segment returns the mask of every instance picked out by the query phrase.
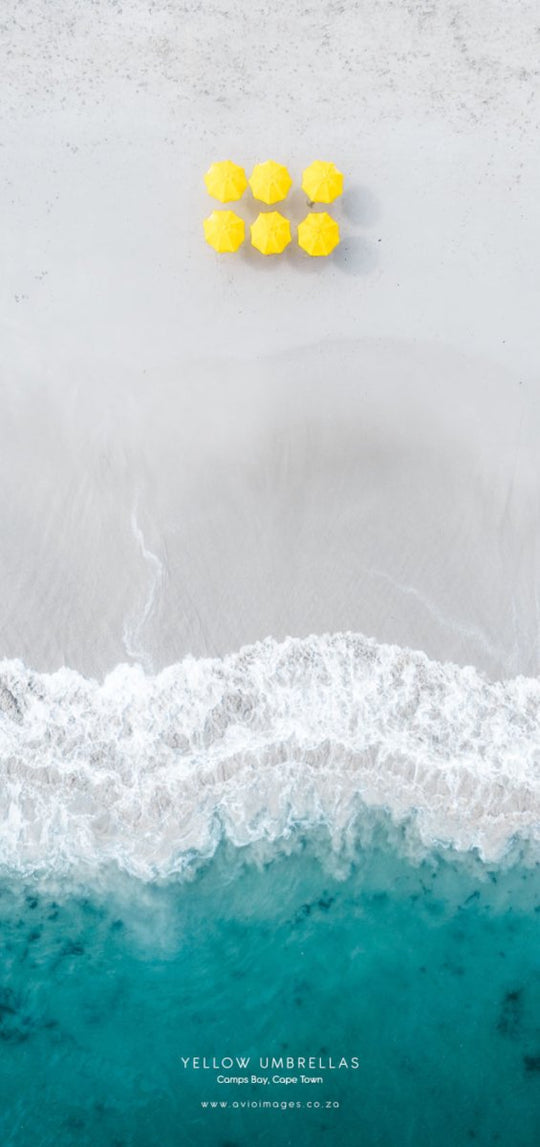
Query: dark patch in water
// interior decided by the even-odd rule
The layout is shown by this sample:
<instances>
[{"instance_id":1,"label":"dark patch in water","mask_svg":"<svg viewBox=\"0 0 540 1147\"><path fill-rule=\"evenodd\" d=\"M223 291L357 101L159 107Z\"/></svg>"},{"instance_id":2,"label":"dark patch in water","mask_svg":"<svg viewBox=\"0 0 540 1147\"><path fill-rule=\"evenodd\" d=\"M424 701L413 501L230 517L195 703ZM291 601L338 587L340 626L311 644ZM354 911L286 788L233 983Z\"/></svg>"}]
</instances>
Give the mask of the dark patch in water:
<instances>
[{"instance_id":1,"label":"dark patch in water","mask_svg":"<svg viewBox=\"0 0 540 1147\"><path fill-rule=\"evenodd\" d=\"M414 1074L416 1069L413 1063L409 1057L402 1057L400 1061L400 1065L402 1070L410 1074Z\"/></svg>"},{"instance_id":2,"label":"dark patch in water","mask_svg":"<svg viewBox=\"0 0 540 1147\"><path fill-rule=\"evenodd\" d=\"M84 949L83 945L78 942L68 941L64 946L62 950L62 956L77 955L84 955Z\"/></svg>"},{"instance_id":3,"label":"dark patch in water","mask_svg":"<svg viewBox=\"0 0 540 1147\"><path fill-rule=\"evenodd\" d=\"M59 1028L58 1020L35 1018L24 1010L22 998L9 987L0 988L0 1039L6 1043L17 1044L25 1042L32 1035L40 1030L47 1031Z\"/></svg>"},{"instance_id":4,"label":"dark patch in water","mask_svg":"<svg viewBox=\"0 0 540 1147\"><path fill-rule=\"evenodd\" d=\"M0 1028L0 1038L3 1042L15 1044L26 1042L30 1033L14 1026L7 1027L7 1028L2 1025Z\"/></svg>"},{"instance_id":5,"label":"dark patch in water","mask_svg":"<svg viewBox=\"0 0 540 1147\"><path fill-rule=\"evenodd\" d=\"M73 1130L79 1130L83 1129L85 1125L85 1121L82 1117L78 1116L68 1116L65 1120L63 1125Z\"/></svg>"},{"instance_id":6,"label":"dark patch in water","mask_svg":"<svg viewBox=\"0 0 540 1147\"><path fill-rule=\"evenodd\" d=\"M50 966L52 971L53 970L57 969L64 959L74 956L79 956L84 954L84 948L82 944L76 941L72 941L68 940L63 944Z\"/></svg>"},{"instance_id":7,"label":"dark patch in water","mask_svg":"<svg viewBox=\"0 0 540 1147\"><path fill-rule=\"evenodd\" d=\"M540 1054L530 1055L523 1055L523 1060L526 1070L531 1073L540 1073Z\"/></svg>"},{"instance_id":8,"label":"dark patch in water","mask_svg":"<svg viewBox=\"0 0 540 1147\"><path fill-rule=\"evenodd\" d=\"M31 1022L28 1017L21 1014L20 1001L10 987L0 988L0 1039L5 1042L12 1043L24 1043L28 1037L31 1026Z\"/></svg>"},{"instance_id":9,"label":"dark patch in water","mask_svg":"<svg viewBox=\"0 0 540 1147\"><path fill-rule=\"evenodd\" d=\"M517 1038L521 1027L523 1015L523 989L518 988L507 991L504 996L502 1001L498 1020L496 1025L497 1029L501 1035L511 1038Z\"/></svg>"},{"instance_id":10,"label":"dark patch in water","mask_svg":"<svg viewBox=\"0 0 540 1147\"><path fill-rule=\"evenodd\" d=\"M15 1015L18 1009L15 994L11 988L7 987L8 988L0 988L0 1024L2 1021L2 1017L6 1015Z\"/></svg>"},{"instance_id":11,"label":"dark patch in water","mask_svg":"<svg viewBox=\"0 0 540 1147\"><path fill-rule=\"evenodd\" d=\"M89 915L94 918L102 919L105 914L104 908L102 906L95 904L92 900L86 897L79 901L81 910L87 915Z\"/></svg>"},{"instance_id":12,"label":"dark patch in water","mask_svg":"<svg viewBox=\"0 0 540 1147\"><path fill-rule=\"evenodd\" d=\"M444 903L440 900L432 900L427 902L425 906L430 915L436 916L440 916L444 911L445 907Z\"/></svg>"},{"instance_id":13,"label":"dark patch in water","mask_svg":"<svg viewBox=\"0 0 540 1147\"><path fill-rule=\"evenodd\" d=\"M449 971L453 975L458 976L462 976L465 974L465 970L463 966L454 963L448 962L443 963L443 968Z\"/></svg>"},{"instance_id":14,"label":"dark patch in water","mask_svg":"<svg viewBox=\"0 0 540 1147\"><path fill-rule=\"evenodd\" d=\"M25 1042L31 1035L40 1030L49 1030L58 1028L58 1021L51 1019L46 1020L34 1018L24 1010L22 998L9 987L0 988L0 1039L6 1043L16 1044Z\"/></svg>"},{"instance_id":15,"label":"dark patch in water","mask_svg":"<svg viewBox=\"0 0 540 1147\"><path fill-rule=\"evenodd\" d=\"M324 911L328 911L334 902L335 898L334 896L329 896L325 892L322 897L318 901L318 907Z\"/></svg>"},{"instance_id":16,"label":"dark patch in water","mask_svg":"<svg viewBox=\"0 0 540 1147\"><path fill-rule=\"evenodd\" d=\"M299 908L294 917L294 922L297 923L306 917L310 916L312 912L315 908L325 912L329 911L336 897L328 895L325 889L322 896L318 900L310 902L306 902ZM384 896L387 894L381 894Z\"/></svg>"}]
</instances>

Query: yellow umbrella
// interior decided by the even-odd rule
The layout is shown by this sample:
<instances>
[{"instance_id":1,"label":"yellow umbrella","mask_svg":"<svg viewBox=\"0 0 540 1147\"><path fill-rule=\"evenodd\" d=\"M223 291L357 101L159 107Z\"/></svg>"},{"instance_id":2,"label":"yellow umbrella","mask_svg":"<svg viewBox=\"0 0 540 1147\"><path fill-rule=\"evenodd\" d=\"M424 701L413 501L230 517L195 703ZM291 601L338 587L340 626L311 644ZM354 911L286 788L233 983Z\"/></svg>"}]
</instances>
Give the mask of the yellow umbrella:
<instances>
[{"instance_id":1,"label":"yellow umbrella","mask_svg":"<svg viewBox=\"0 0 540 1147\"><path fill-rule=\"evenodd\" d=\"M213 163L205 175L204 180L209 194L222 202L234 201L240 199L247 187L247 179L244 169L231 161L227 160Z\"/></svg>"},{"instance_id":2,"label":"yellow umbrella","mask_svg":"<svg viewBox=\"0 0 540 1147\"><path fill-rule=\"evenodd\" d=\"M292 180L286 167L274 161L270 160L255 166L249 180L249 184L255 198L260 200L269 205L276 203L285 198L292 184Z\"/></svg>"},{"instance_id":3,"label":"yellow umbrella","mask_svg":"<svg viewBox=\"0 0 540 1147\"><path fill-rule=\"evenodd\" d=\"M291 233L289 220L276 211L260 213L255 221L251 226L251 241L253 246L265 255L281 253L291 241Z\"/></svg>"},{"instance_id":4,"label":"yellow umbrella","mask_svg":"<svg viewBox=\"0 0 540 1147\"><path fill-rule=\"evenodd\" d=\"M308 196L311 202L330 203L343 192L343 175L332 162L315 161L304 170L302 178L302 188Z\"/></svg>"},{"instance_id":5,"label":"yellow umbrella","mask_svg":"<svg viewBox=\"0 0 540 1147\"><path fill-rule=\"evenodd\" d=\"M312 256L326 256L337 246L340 240L338 223L326 212L319 213L309 213L306 217L298 226L298 242L300 247Z\"/></svg>"},{"instance_id":6,"label":"yellow umbrella","mask_svg":"<svg viewBox=\"0 0 540 1147\"><path fill-rule=\"evenodd\" d=\"M208 218L204 220L204 231L206 240L218 253L235 252L243 242L245 234L245 223L235 212L228 210L214 210Z\"/></svg>"}]
</instances>

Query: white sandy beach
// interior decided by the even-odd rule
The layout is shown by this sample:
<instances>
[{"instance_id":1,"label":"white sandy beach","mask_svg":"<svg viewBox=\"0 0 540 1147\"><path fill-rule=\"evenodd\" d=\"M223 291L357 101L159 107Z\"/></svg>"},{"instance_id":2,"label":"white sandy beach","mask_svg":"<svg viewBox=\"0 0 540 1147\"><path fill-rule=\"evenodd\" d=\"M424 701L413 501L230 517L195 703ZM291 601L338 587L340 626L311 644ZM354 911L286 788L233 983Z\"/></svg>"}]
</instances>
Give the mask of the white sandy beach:
<instances>
[{"instance_id":1,"label":"white sandy beach","mask_svg":"<svg viewBox=\"0 0 540 1147\"><path fill-rule=\"evenodd\" d=\"M279 9L240 0L222 6L132 1L120 9L104 0L75 8L70 0L7 0L0 108L0 654L44 671L64 665L99 676L126 659L156 671L186 655L223 654L255 640L350 630L505 677L539 672L538 548L540 399L537 8L530 0L425 4L290 4ZM203 243L202 220L212 207L201 178L212 160L229 157L247 166L271 156L289 164L296 185L284 212L297 222L306 210L298 176L312 158L332 158L346 173L346 193L334 209L344 240L331 260L310 260L294 251L270 261L249 250L220 259ZM249 199L239 210L252 219Z\"/></svg>"}]
</instances>

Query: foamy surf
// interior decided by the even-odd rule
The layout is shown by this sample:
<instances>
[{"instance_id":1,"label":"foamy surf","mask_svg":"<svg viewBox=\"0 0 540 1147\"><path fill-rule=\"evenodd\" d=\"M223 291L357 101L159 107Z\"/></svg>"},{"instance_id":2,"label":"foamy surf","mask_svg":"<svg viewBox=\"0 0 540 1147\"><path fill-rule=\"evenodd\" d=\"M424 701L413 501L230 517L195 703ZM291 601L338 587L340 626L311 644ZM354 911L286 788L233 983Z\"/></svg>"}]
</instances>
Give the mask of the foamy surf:
<instances>
[{"instance_id":1,"label":"foamy surf","mask_svg":"<svg viewBox=\"0 0 540 1147\"><path fill-rule=\"evenodd\" d=\"M269 639L221 659L187 659L151 677L140 667L120 665L100 684L66 668L50 675L33 672L18 661L0 662L0 863L13 871L48 871L113 863L145 880L183 870L194 858L212 855L221 839L239 845L285 841L297 826L326 825L337 850L363 810L386 810L396 824L412 823L420 846L446 845L461 851L476 849L485 860L501 859L513 837L523 837L536 850L539 842L540 681L523 678L492 684L473 668L432 662L423 654L347 633L279 642Z\"/></svg>"}]
</instances>

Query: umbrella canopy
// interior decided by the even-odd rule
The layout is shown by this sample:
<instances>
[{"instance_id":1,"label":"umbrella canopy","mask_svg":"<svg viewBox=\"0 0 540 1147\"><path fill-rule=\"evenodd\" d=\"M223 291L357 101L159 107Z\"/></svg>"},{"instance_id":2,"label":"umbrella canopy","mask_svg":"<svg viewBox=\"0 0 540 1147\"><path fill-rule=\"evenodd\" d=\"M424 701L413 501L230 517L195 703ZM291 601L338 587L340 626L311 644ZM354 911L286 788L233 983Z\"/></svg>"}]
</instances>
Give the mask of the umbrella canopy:
<instances>
[{"instance_id":1,"label":"umbrella canopy","mask_svg":"<svg viewBox=\"0 0 540 1147\"><path fill-rule=\"evenodd\" d=\"M291 233L289 220L276 211L260 213L255 221L251 226L251 244L264 255L281 253L291 241Z\"/></svg>"},{"instance_id":2,"label":"umbrella canopy","mask_svg":"<svg viewBox=\"0 0 540 1147\"><path fill-rule=\"evenodd\" d=\"M228 210L214 210L208 218L204 220L204 230L206 241L219 253L234 252L239 248L245 238L245 223L235 212Z\"/></svg>"},{"instance_id":3,"label":"umbrella canopy","mask_svg":"<svg viewBox=\"0 0 540 1147\"><path fill-rule=\"evenodd\" d=\"M326 212L309 213L306 217L298 226L298 245L311 256L327 256L337 246L340 240L339 227L336 221Z\"/></svg>"},{"instance_id":4,"label":"umbrella canopy","mask_svg":"<svg viewBox=\"0 0 540 1147\"><path fill-rule=\"evenodd\" d=\"M249 184L255 198L269 205L276 203L285 198L292 185L292 180L286 167L274 161L270 160L255 166L249 180Z\"/></svg>"},{"instance_id":5,"label":"umbrella canopy","mask_svg":"<svg viewBox=\"0 0 540 1147\"><path fill-rule=\"evenodd\" d=\"M234 201L240 199L247 187L247 179L244 169L231 161L227 160L213 163L203 178L210 195L222 202Z\"/></svg>"},{"instance_id":6,"label":"umbrella canopy","mask_svg":"<svg viewBox=\"0 0 540 1147\"><path fill-rule=\"evenodd\" d=\"M315 161L304 170L302 178L302 188L308 196L311 202L330 203L343 192L343 175L332 162Z\"/></svg>"}]
</instances>

